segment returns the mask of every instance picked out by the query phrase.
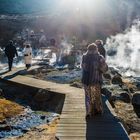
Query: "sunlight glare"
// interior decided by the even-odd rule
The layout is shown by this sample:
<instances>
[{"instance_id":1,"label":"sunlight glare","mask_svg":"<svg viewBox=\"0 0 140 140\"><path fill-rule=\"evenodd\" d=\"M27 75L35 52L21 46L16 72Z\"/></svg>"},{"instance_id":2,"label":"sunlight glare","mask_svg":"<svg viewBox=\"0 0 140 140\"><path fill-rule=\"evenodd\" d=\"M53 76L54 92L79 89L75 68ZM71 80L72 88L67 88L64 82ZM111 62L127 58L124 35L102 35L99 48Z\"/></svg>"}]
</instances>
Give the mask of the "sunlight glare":
<instances>
[{"instance_id":1,"label":"sunlight glare","mask_svg":"<svg viewBox=\"0 0 140 140\"><path fill-rule=\"evenodd\" d=\"M83 9L89 9L94 8L99 4L97 3L101 0L61 0L60 2L62 7L67 9L67 8L72 10L76 10L78 12L82 10L83 12Z\"/></svg>"}]
</instances>

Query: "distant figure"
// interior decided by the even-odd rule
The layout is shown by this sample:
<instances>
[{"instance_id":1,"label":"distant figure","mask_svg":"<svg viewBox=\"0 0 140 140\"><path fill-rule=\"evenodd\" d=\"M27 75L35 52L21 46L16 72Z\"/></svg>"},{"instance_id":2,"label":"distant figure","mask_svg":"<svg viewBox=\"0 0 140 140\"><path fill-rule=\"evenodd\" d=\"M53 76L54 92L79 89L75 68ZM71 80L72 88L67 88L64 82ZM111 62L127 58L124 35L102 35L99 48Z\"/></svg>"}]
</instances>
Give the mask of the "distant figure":
<instances>
[{"instance_id":1,"label":"distant figure","mask_svg":"<svg viewBox=\"0 0 140 140\"><path fill-rule=\"evenodd\" d=\"M89 44L87 48L87 52L83 55L82 60L82 67L83 71L82 78L82 82L84 86L85 91L85 95L86 113L86 117L91 117L92 115L101 114L103 113L102 101L101 97L101 93L102 77L102 73L106 71L108 67L103 56L99 54L98 49L96 45L97 44L91 43L93 44Z\"/></svg>"},{"instance_id":2,"label":"distant figure","mask_svg":"<svg viewBox=\"0 0 140 140\"><path fill-rule=\"evenodd\" d=\"M95 43L97 45L99 53L103 56L104 56L104 59L106 57L106 53L105 49L103 45L103 41L101 40L96 40Z\"/></svg>"},{"instance_id":3,"label":"distant figure","mask_svg":"<svg viewBox=\"0 0 140 140\"><path fill-rule=\"evenodd\" d=\"M32 49L30 44L26 44L24 50L23 49L25 63L27 69L29 69L31 67L32 57Z\"/></svg>"},{"instance_id":4,"label":"distant figure","mask_svg":"<svg viewBox=\"0 0 140 140\"><path fill-rule=\"evenodd\" d=\"M59 49L57 45L56 46L56 41L53 37L51 40L50 38L50 45L49 46L51 50L51 54L52 56L54 52L56 56L56 63L58 63L59 57Z\"/></svg>"},{"instance_id":5,"label":"distant figure","mask_svg":"<svg viewBox=\"0 0 140 140\"><path fill-rule=\"evenodd\" d=\"M15 46L14 45L12 40L10 40L9 43L5 48L5 53L8 59L9 71L13 70L12 69L13 59L15 56L15 54L18 58L18 54Z\"/></svg>"},{"instance_id":6,"label":"distant figure","mask_svg":"<svg viewBox=\"0 0 140 140\"><path fill-rule=\"evenodd\" d=\"M77 51L76 58L76 65L78 65L80 67L82 60L82 52L81 51Z\"/></svg>"},{"instance_id":7,"label":"distant figure","mask_svg":"<svg viewBox=\"0 0 140 140\"><path fill-rule=\"evenodd\" d=\"M68 56L67 57L68 69L74 69L75 68L76 58L76 52L71 50Z\"/></svg>"},{"instance_id":8,"label":"distant figure","mask_svg":"<svg viewBox=\"0 0 140 140\"><path fill-rule=\"evenodd\" d=\"M39 41L39 47L41 48L42 47L46 47L46 37L43 30L42 32L41 30L41 35Z\"/></svg>"}]
</instances>

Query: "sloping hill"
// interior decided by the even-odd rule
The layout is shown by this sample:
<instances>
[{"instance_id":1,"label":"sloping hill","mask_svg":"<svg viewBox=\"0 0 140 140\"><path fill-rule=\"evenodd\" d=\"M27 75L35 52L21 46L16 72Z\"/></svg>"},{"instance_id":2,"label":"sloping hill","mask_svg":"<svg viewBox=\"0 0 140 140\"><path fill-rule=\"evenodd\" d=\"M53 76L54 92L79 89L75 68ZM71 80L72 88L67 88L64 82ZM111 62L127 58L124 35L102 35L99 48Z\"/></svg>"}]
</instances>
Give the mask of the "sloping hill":
<instances>
[{"instance_id":1,"label":"sloping hill","mask_svg":"<svg viewBox=\"0 0 140 140\"><path fill-rule=\"evenodd\" d=\"M47 11L50 6L51 8L51 4L53 0L49 1L50 0L0 0L0 14L26 14L36 12L34 13L39 12L46 10Z\"/></svg>"},{"instance_id":2,"label":"sloping hill","mask_svg":"<svg viewBox=\"0 0 140 140\"><path fill-rule=\"evenodd\" d=\"M90 10L84 4L80 11L76 11L78 7L76 7L76 0L18 0L0 0L0 27L1 34L0 36L1 40L0 41L0 47L4 40L8 40L12 37L17 33L21 32L25 28L30 28L36 31L42 29L49 35L55 37L64 32L68 36L77 36L81 39L89 39L93 40L97 38L101 38L105 40L109 36L121 32L131 25L134 19L140 18L140 0L90 0ZM62 8L60 5L61 1L65 1L67 3L67 7L63 6ZM9 18L1 16L2 15L7 15L11 17ZM88 0L79 0L80 4L83 2ZM15 20L15 15L21 15L16 18ZM70 6L69 3L70 1L72 1ZM34 17L37 15L38 18ZM98 3L97 5L94 3Z\"/></svg>"}]
</instances>

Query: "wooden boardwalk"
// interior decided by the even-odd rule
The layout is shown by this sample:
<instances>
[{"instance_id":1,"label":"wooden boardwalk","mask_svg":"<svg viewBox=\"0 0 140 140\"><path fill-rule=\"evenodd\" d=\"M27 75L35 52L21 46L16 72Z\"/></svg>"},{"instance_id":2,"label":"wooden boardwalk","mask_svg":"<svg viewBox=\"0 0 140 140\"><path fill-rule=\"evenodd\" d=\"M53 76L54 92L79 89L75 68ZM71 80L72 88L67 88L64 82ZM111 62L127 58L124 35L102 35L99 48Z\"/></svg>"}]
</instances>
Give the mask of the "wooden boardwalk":
<instances>
[{"instance_id":1,"label":"wooden boardwalk","mask_svg":"<svg viewBox=\"0 0 140 140\"><path fill-rule=\"evenodd\" d=\"M80 89L72 87L66 84L61 84L45 81L39 80L24 76L19 75L15 75L14 72L10 72L5 74L1 76L1 79L6 80L10 82L33 87L47 89L47 90L63 94L66 96L59 124L58 125L56 136L61 140L129 140L128 136L124 128L120 122L116 119L115 114L109 103L106 99L104 96L103 99L104 112L103 116L97 116L91 119L87 120L85 120L85 110L84 97L84 93L83 89Z\"/></svg>"}]
</instances>

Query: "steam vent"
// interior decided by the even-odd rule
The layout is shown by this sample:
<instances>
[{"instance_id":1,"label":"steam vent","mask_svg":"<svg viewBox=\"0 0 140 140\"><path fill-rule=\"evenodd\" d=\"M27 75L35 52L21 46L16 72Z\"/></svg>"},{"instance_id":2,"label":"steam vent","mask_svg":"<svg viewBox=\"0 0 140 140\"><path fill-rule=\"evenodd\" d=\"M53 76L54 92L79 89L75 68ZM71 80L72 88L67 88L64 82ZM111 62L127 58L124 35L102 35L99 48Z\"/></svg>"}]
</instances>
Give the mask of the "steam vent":
<instances>
[{"instance_id":1,"label":"steam vent","mask_svg":"<svg viewBox=\"0 0 140 140\"><path fill-rule=\"evenodd\" d=\"M0 3L0 139L3 140L140 140L140 65L139 61L140 51L140 0L40 0L1 0Z\"/></svg>"}]
</instances>

